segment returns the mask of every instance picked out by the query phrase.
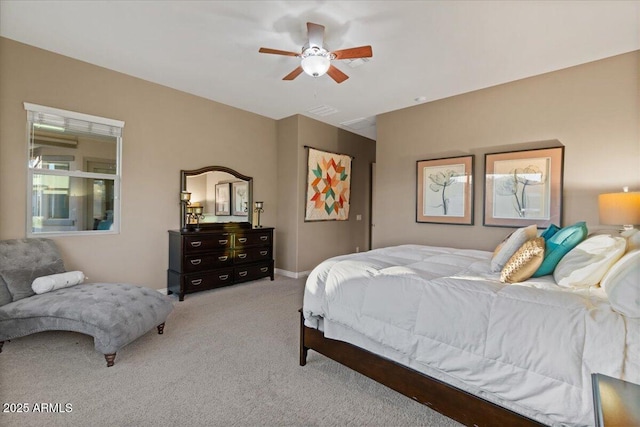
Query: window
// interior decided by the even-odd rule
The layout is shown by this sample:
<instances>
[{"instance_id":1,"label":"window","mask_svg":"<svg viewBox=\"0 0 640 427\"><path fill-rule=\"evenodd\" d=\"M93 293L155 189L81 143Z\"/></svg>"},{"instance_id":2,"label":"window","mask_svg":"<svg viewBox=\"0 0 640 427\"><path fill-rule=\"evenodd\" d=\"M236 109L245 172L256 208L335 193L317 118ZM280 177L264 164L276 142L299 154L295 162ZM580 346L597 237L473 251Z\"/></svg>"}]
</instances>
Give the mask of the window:
<instances>
[{"instance_id":1,"label":"window","mask_svg":"<svg viewBox=\"0 0 640 427\"><path fill-rule=\"evenodd\" d=\"M27 112L29 140L28 146L27 235L59 234L74 234L118 233L120 228L121 149L124 122L32 104L24 103Z\"/></svg>"}]
</instances>

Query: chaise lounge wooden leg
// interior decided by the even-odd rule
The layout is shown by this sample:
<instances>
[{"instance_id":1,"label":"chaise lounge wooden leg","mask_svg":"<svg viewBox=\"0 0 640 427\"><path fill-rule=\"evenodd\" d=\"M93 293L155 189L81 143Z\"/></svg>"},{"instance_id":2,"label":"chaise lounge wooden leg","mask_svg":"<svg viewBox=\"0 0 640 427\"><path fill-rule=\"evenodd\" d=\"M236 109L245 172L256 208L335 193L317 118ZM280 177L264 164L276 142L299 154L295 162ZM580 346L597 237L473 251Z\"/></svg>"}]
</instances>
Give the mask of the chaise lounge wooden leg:
<instances>
[{"instance_id":1,"label":"chaise lounge wooden leg","mask_svg":"<svg viewBox=\"0 0 640 427\"><path fill-rule=\"evenodd\" d=\"M4 343L4 341L0 341L0 353L2 352L2 348Z\"/></svg>"},{"instance_id":2,"label":"chaise lounge wooden leg","mask_svg":"<svg viewBox=\"0 0 640 427\"><path fill-rule=\"evenodd\" d=\"M107 367L110 367L114 365L115 357L116 357L116 353L111 353L113 354L105 354L104 356L107 363ZM157 326L158 334L163 334L165 324L163 321L163 323ZM0 341L0 353L2 344Z\"/></svg>"},{"instance_id":3,"label":"chaise lounge wooden leg","mask_svg":"<svg viewBox=\"0 0 640 427\"><path fill-rule=\"evenodd\" d=\"M106 354L104 355L105 359L107 362L107 367L110 367L114 365L114 361L116 356L116 353L112 353L114 354Z\"/></svg>"}]
</instances>

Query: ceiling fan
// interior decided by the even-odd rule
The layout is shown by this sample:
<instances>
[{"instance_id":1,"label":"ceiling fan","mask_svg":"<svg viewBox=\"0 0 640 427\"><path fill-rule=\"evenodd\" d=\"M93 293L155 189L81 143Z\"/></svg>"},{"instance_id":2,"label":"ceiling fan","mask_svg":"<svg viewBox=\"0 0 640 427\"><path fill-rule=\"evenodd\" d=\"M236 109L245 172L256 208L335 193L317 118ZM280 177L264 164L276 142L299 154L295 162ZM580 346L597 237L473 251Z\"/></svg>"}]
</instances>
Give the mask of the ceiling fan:
<instances>
[{"instance_id":1,"label":"ceiling fan","mask_svg":"<svg viewBox=\"0 0 640 427\"><path fill-rule=\"evenodd\" d=\"M341 83L350 77L331 64L331 60L355 59L372 57L372 50L371 46L363 46L339 50L330 52L323 46L325 27L321 25L307 22L308 38L308 43L303 46L301 53L272 49L263 47L259 49L259 53L265 53L297 57L302 59L300 65L289 74L282 79L285 80L293 80L304 71L308 75L315 77L321 76L327 74L338 83Z\"/></svg>"}]
</instances>

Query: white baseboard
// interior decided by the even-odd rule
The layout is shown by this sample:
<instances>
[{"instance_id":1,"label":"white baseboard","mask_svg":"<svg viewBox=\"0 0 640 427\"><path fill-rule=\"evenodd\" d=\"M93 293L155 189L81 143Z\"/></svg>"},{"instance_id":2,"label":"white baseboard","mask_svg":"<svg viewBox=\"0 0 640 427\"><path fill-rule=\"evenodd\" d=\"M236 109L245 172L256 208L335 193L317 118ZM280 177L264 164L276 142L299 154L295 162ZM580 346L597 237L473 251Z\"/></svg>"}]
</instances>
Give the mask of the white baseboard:
<instances>
[{"instance_id":1,"label":"white baseboard","mask_svg":"<svg viewBox=\"0 0 640 427\"><path fill-rule=\"evenodd\" d=\"M276 268L274 271L275 274L278 274L287 277L291 278L295 278L295 279L309 276L309 275L311 271L295 272L293 272L281 269Z\"/></svg>"},{"instance_id":2,"label":"white baseboard","mask_svg":"<svg viewBox=\"0 0 640 427\"><path fill-rule=\"evenodd\" d=\"M168 295L167 290L168 289L164 288L162 289L156 289L158 292L164 295Z\"/></svg>"}]
</instances>

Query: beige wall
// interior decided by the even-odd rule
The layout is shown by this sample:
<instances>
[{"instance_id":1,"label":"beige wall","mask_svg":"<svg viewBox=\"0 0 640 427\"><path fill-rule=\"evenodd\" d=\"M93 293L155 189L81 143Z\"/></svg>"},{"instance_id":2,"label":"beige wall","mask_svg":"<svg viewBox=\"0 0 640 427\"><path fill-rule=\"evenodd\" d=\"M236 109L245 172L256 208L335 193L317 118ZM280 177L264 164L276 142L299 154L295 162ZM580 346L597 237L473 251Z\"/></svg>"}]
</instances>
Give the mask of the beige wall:
<instances>
[{"instance_id":1,"label":"beige wall","mask_svg":"<svg viewBox=\"0 0 640 427\"><path fill-rule=\"evenodd\" d=\"M483 226L483 181L485 153L545 147L550 143L538 141L558 140L565 146L564 193L564 225L584 220L592 230L598 228L597 195L603 192L620 191L625 184L635 191L640 191L640 89L640 51L579 66L381 115L377 121L377 165L374 247L411 242L427 244L492 250L511 229ZM470 226L415 223L416 161L465 154L475 154L475 226Z\"/></svg>"},{"instance_id":2,"label":"beige wall","mask_svg":"<svg viewBox=\"0 0 640 427\"><path fill-rule=\"evenodd\" d=\"M277 180L278 194L277 201L279 214L277 220L275 239L277 241L276 252L277 268L292 272L298 272L298 225L297 218L304 214L302 209L303 201L298 200L299 172L303 165L298 163L299 151L298 132L299 116L295 115L278 121L277 126L278 140L277 144L278 162Z\"/></svg>"},{"instance_id":3,"label":"beige wall","mask_svg":"<svg viewBox=\"0 0 640 427\"><path fill-rule=\"evenodd\" d=\"M277 267L293 272L304 272L310 270L321 261L332 256L368 249L369 242L370 178L370 168L375 159L375 141L354 134L323 123L304 116L296 116L278 121L278 142L279 164L278 186L279 194L278 227L276 231L277 251ZM319 149L353 156L349 221L326 221L304 222L307 178L307 151L305 145ZM361 215L362 219L358 222L357 215ZM296 167L287 167L295 163Z\"/></svg>"},{"instance_id":4,"label":"beige wall","mask_svg":"<svg viewBox=\"0 0 640 427\"><path fill-rule=\"evenodd\" d=\"M0 239L25 238L27 159L26 113L22 102L27 102L125 121L123 145L122 196L122 227L119 235L60 237L55 238L61 248L67 269L80 269L93 281L121 281L143 285L156 289L165 288L168 253L168 230L179 228L179 190L181 169L195 169L210 165L224 165L254 178L254 200L265 200L266 208L261 222L266 225L275 225L277 214L276 121L125 75L6 39L0 37Z\"/></svg>"},{"instance_id":5,"label":"beige wall","mask_svg":"<svg viewBox=\"0 0 640 427\"><path fill-rule=\"evenodd\" d=\"M616 57L378 116L378 143L300 115L276 121L29 46L0 37L0 239L25 237L26 205L26 114L22 106L25 101L124 121L122 211L122 229L119 235L57 237L68 269L82 269L91 280L124 281L160 289L166 287L167 230L179 228L179 170L220 164L254 177L254 200L264 200L263 226L276 226L276 267L293 272L308 271L324 258L369 247L370 165L377 160L374 247L410 242L491 249L510 229L481 226L484 153L549 146L549 140L558 140L565 145L564 224L586 219L590 227L597 226L597 193L618 190L624 185L640 190L639 52ZM475 226L415 224L415 169L417 160L475 153ZM350 220L342 222L303 222L306 181L306 146L353 155Z\"/></svg>"}]
</instances>

